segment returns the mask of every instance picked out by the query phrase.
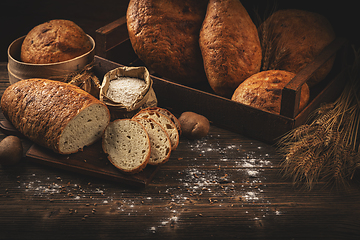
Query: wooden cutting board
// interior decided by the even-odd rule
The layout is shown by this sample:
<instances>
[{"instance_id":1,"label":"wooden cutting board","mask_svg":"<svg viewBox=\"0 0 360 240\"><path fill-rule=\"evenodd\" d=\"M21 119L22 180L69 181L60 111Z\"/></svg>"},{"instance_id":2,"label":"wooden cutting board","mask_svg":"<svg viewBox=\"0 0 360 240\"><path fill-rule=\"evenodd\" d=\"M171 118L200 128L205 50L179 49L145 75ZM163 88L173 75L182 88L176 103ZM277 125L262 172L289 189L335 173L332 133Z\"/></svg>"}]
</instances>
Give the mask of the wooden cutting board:
<instances>
[{"instance_id":1,"label":"wooden cutting board","mask_svg":"<svg viewBox=\"0 0 360 240\"><path fill-rule=\"evenodd\" d=\"M127 174L123 173L110 163L102 149L100 140L94 144L83 149L83 151L74 154L66 155L58 154L49 149L40 146L36 144L33 144L26 153L26 157L31 161L62 169L68 170L74 172L113 181L121 182L132 186L145 187L150 182L155 174L158 170L160 166L154 166L148 165L142 172L135 174ZM6 134L16 135L22 137L22 135L13 127L11 123L5 120L6 121L0 121L0 129Z\"/></svg>"}]
</instances>

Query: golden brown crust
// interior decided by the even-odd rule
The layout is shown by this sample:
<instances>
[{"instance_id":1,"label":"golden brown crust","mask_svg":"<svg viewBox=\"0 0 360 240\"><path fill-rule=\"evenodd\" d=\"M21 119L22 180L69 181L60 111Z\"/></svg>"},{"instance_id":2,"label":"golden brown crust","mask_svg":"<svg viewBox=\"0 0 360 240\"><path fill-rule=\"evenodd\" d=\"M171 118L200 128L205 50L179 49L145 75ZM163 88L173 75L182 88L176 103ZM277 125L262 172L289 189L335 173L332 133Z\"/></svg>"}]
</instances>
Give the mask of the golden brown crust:
<instances>
[{"instance_id":1,"label":"golden brown crust","mask_svg":"<svg viewBox=\"0 0 360 240\"><path fill-rule=\"evenodd\" d=\"M59 19L55 19L36 26L26 35L21 48L21 61L28 63L41 64L61 62L72 59L86 53L92 49L92 45L86 33L77 25L73 21Z\"/></svg>"},{"instance_id":2,"label":"golden brown crust","mask_svg":"<svg viewBox=\"0 0 360 240\"><path fill-rule=\"evenodd\" d=\"M256 74L247 79L242 83L239 86L235 91L231 99L238 102L263 110L274 113L278 114L280 113L281 103L282 90L284 87L296 74L289 72L281 70L269 70L267 71L263 71ZM306 83L302 86L301 91L299 109L300 112L307 104L309 100L310 95L309 88Z\"/></svg>"},{"instance_id":3,"label":"golden brown crust","mask_svg":"<svg viewBox=\"0 0 360 240\"><path fill-rule=\"evenodd\" d=\"M40 145L51 149L56 152L59 152L59 141L61 134L67 123L83 109L93 104L101 104L105 106L101 101L77 87L63 82L41 79L30 79L23 80L9 86L5 91L1 99L1 108L4 115L14 126L15 128L32 141Z\"/></svg>"},{"instance_id":4,"label":"golden brown crust","mask_svg":"<svg viewBox=\"0 0 360 240\"><path fill-rule=\"evenodd\" d=\"M269 65L273 64L272 69L279 69L297 73L314 60L326 46L330 44L335 38L335 33L329 21L323 16L317 13L294 9L288 9L286 10L278 10L267 19L259 28L259 34L262 41L262 45L266 47L269 51L269 56L264 56L264 61L270 61ZM335 58L333 57L320 68L311 79L307 82L310 87L324 79L331 69ZM275 64L270 62L275 60Z\"/></svg>"},{"instance_id":5,"label":"golden brown crust","mask_svg":"<svg viewBox=\"0 0 360 240\"><path fill-rule=\"evenodd\" d=\"M134 51L147 67L163 77L184 84L194 84L206 80L200 49L198 43L199 33L203 19L205 15L207 0L184 0L180 1L176 0L131 0L128 7L127 14L127 24L129 35Z\"/></svg>"},{"instance_id":6,"label":"golden brown crust","mask_svg":"<svg viewBox=\"0 0 360 240\"><path fill-rule=\"evenodd\" d=\"M207 11L200 34L199 42L204 62L205 71L210 85L215 93L229 98L238 85L247 78L260 70L262 56L260 43L257 30L246 10L238 0L210 0L208 6Z\"/></svg>"}]
</instances>

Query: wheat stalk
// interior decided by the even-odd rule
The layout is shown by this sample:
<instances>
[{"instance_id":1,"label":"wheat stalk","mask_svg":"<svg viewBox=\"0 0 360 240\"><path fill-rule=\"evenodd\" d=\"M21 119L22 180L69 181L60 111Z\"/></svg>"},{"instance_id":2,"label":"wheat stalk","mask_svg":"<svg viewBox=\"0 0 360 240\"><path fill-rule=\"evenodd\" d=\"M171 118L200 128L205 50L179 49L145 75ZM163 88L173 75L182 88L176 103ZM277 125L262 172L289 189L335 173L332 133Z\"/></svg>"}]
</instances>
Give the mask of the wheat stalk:
<instances>
[{"instance_id":1,"label":"wheat stalk","mask_svg":"<svg viewBox=\"0 0 360 240\"><path fill-rule=\"evenodd\" d=\"M342 93L335 102L322 105L311 114L307 123L294 129L283 136L277 143L279 152L283 155L284 159L281 164L283 174L288 177L292 177L295 184L305 182L305 186L311 189L317 182L322 181L329 183L333 182L338 185L342 185L346 184L346 180L352 178L356 170L360 168L360 152L359 143L360 113L360 51L354 49L355 57L354 63L347 70L346 79L347 83Z\"/></svg>"}]
</instances>

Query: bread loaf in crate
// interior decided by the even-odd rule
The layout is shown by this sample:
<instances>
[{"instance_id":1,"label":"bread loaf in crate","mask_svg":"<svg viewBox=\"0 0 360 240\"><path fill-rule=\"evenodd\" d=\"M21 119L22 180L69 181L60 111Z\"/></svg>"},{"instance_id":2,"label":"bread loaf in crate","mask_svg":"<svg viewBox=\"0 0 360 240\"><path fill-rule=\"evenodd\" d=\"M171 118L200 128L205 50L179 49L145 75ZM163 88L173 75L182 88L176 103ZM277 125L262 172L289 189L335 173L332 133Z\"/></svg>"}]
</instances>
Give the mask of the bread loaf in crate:
<instances>
[{"instance_id":1,"label":"bread loaf in crate","mask_svg":"<svg viewBox=\"0 0 360 240\"><path fill-rule=\"evenodd\" d=\"M248 13L239 0L210 0L208 5L206 15L200 33L199 43L204 63L205 70L209 84L216 94L230 98L234 91L243 80L260 71L262 55L260 43L256 26L253 22Z\"/></svg>"}]
</instances>

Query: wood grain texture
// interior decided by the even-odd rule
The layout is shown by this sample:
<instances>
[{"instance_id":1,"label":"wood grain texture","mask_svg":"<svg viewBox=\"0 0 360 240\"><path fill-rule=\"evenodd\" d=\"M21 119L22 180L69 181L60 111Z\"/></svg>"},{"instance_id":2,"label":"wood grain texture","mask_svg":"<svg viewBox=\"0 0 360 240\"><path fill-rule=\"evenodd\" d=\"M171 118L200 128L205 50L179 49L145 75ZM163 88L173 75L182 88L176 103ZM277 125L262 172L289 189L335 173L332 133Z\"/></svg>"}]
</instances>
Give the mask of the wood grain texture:
<instances>
[{"instance_id":1,"label":"wood grain texture","mask_svg":"<svg viewBox=\"0 0 360 240\"><path fill-rule=\"evenodd\" d=\"M347 189L331 189L321 182L310 192L294 186L290 179L283 179L280 170L281 159L273 146L257 141L212 125L208 136L199 140L188 140L182 137L178 148L172 154L168 162L161 167L149 185L144 188L136 188L116 182L88 176L40 164L24 159L17 165L10 167L0 166L0 239L176 239L190 238L195 239L249 239L356 239L360 234L359 178L357 175ZM0 86L1 92L7 86L6 63L0 63ZM26 151L32 143L22 138ZM6 136L1 133L0 140Z\"/></svg>"},{"instance_id":2,"label":"wood grain texture","mask_svg":"<svg viewBox=\"0 0 360 240\"><path fill-rule=\"evenodd\" d=\"M283 179L279 171L281 159L277 154L274 147L212 125L208 137L199 141L189 141L182 138L177 150L173 152L170 161L162 166L151 183L144 189L133 188L111 181L104 180L34 163L24 159L18 165L6 168L0 165L0 239L185 239L355 239L360 237L360 205L359 176L356 176L347 189L332 189L321 183L310 192L292 185L291 179ZM8 15L14 16L12 24L4 24L4 35L0 41L2 49L1 60L6 61L6 50L11 41L25 34L33 26L49 19L59 17L73 20L86 30L91 36L95 37L95 30L123 16L127 0L86 1L62 1L49 1L39 7L41 1L2 1L3 7L11 14L3 14L5 23L9 21ZM359 16L353 2L328 2L324 5L316 4L312 1L279 1L279 6L285 8L302 8L324 13L331 18L339 34L359 43L359 34L354 30ZM0 63L0 95L9 84L5 61ZM243 1L244 6L251 10L254 4L265 8L270 6L256 1ZM114 52L109 58L129 58L131 51L125 52ZM25 150L33 144L23 138ZM30 11L30 6L35 6L37 11ZM6 136L0 132L0 140ZM0 120L4 119L0 110Z\"/></svg>"}]
</instances>

